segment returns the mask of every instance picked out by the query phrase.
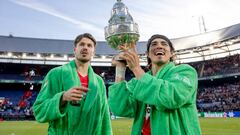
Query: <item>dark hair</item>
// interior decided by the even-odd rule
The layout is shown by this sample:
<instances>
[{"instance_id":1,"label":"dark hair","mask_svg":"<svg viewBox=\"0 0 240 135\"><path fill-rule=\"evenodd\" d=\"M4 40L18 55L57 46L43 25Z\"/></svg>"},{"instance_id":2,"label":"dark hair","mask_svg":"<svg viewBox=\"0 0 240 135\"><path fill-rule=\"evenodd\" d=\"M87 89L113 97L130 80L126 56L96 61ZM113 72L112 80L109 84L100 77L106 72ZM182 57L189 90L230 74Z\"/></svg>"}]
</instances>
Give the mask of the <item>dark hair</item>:
<instances>
[{"instance_id":1,"label":"dark hair","mask_svg":"<svg viewBox=\"0 0 240 135\"><path fill-rule=\"evenodd\" d=\"M94 42L94 46L96 46L96 41L94 37L89 33L86 33L79 35L75 38L74 43L75 48L77 44L77 43L81 41L83 37L84 38L87 38L93 41Z\"/></svg>"},{"instance_id":2,"label":"dark hair","mask_svg":"<svg viewBox=\"0 0 240 135\"><path fill-rule=\"evenodd\" d=\"M150 39L148 40L147 45L147 52L149 52L149 49L151 44L154 39L159 38L164 40L168 43L170 47L170 51L172 52L176 51L175 50L172 43L166 36L157 34L153 34L155 35L152 35ZM148 65L147 67L150 71L151 67L151 61L149 57L147 57L147 61ZM174 61L174 58L172 57L171 56L170 61Z\"/></svg>"}]
</instances>

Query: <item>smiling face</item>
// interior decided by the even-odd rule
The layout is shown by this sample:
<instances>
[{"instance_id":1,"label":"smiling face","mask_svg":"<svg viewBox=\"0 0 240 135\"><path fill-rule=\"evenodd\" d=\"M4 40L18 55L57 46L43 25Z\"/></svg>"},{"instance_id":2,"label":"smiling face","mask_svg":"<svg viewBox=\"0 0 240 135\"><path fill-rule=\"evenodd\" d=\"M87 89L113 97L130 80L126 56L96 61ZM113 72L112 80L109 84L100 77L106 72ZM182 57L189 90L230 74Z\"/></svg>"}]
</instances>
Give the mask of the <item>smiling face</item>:
<instances>
[{"instance_id":1,"label":"smiling face","mask_svg":"<svg viewBox=\"0 0 240 135\"><path fill-rule=\"evenodd\" d=\"M84 37L75 45L74 51L76 60L77 60L82 63L85 63L90 61L92 57L93 55L94 57L95 49L94 43L91 39Z\"/></svg>"},{"instance_id":2,"label":"smiling face","mask_svg":"<svg viewBox=\"0 0 240 135\"><path fill-rule=\"evenodd\" d=\"M163 65L169 62L171 57L173 57L173 51L172 51L170 46L167 41L164 40L160 38L156 38L150 43L149 50L147 53L147 55L150 59L152 63L152 64L159 65Z\"/></svg>"}]
</instances>

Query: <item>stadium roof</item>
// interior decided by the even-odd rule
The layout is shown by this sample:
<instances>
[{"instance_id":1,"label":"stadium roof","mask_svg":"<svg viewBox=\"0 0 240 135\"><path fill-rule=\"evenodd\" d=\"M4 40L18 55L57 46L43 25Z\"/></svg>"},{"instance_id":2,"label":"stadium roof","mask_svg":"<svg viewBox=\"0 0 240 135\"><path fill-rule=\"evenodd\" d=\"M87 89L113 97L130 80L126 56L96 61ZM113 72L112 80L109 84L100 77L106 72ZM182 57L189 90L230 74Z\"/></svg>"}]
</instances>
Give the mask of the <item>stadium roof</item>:
<instances>
[{"instance_id":1,"label":"stadium roof","mask_svg":"<svg viewBox=\"0 0 240 135\"><path fill-rule=\"evenodd\" d=\"M200 46L208 45L214 43L224 41L235 37L240 36L240 23L238 24L237 24L221 29L210 32L205 33L197 35L180 38L172 39L172 41L175 46L176 50L186 49L188 48L192 48Z\"/></svg>"},{"instance_id":2,"label":"stadium roof","mask_svg":"<svg viewBox=\"0 0 240 135\"><path fill-rule=\"evenodd\" d=\"M45 39L29 38L19 37L15 37L11 35L9 36L0 36L0 51L3 52L15 52L36 53L44 53L65 54L72 54L73 52L73 41L69 40L63 40ZM235 37L240 36L240 22L239 24L233 25L225 28L202 34L184 37L181 38L171 39L174 45L176 50L180 50L202 46L229 39ZM117 53L118 52L112 49L103 41L98 41L100 42L97 42L96 54L99 55L113 55ZM146 42L138 42L137 49L139 54L144 54L146 50Z\"/></svg>"},{"instance_id":3,"label":"stadium roof","mask_svg":"<svg viewBox=\"0 0 240 135\"><path fill-rule=\"evenodd\" d=\"M0 62L10 63L43 64L47 64L62 65L70 60L74 59L73 50L73 41L71 40L41 39L37 38L15 37L11 35L7 36L0 36ZM171 39L175 48L177 57L176 62L181 63L186 63L198 61L203 61L227 56L236 54L240 54L240 23L225 28L201 34L179 38ZM91 62L92 66L111 66L111 62L113 55L119 53L108 46L106 42L102 41L97 42L96 54L93 58ZM145 66L146 65L147 57L145 54L146 48L146 41L144 42L138 42L137 49L140 56L140 65Z\"/></svg>"}]
</instances>

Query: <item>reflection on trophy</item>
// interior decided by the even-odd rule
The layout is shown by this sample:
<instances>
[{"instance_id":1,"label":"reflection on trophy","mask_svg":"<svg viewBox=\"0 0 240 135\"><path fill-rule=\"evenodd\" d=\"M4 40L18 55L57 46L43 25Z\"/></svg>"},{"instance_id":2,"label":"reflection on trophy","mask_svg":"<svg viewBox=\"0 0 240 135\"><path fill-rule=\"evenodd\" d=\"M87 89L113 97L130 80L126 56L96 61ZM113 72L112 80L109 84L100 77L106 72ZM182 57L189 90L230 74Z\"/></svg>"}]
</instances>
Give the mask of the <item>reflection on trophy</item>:
<instances>
[{"instance_id":1,"label":"reflection on trophy","mask_svg":"<svg viewBox=\"0 0 240 135\"><path fill-rule=\"evenodd\" d=\"M107 42L113 49L122 51L130 49L132 44L136 44L139 38L139 34L138 27L137 23L134 22L132 16L129 14L128 9L125 5L125 4L120 1L122 0L117 0L117 1L114 5L111 13L111 17L108 22L109 23L108 26L105 27L105 38Z\"/></svg>"}]
</instances>

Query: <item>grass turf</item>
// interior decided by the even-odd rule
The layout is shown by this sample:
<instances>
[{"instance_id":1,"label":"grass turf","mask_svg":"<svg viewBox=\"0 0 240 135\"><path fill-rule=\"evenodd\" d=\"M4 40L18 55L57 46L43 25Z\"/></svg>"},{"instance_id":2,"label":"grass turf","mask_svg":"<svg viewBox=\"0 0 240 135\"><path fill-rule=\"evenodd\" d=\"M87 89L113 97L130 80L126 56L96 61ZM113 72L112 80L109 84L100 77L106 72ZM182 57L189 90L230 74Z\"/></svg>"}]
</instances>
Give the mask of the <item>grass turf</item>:
<instances>
[{"instance_id":1,"label":"grass turf","mask_svg":"<svg viewBox=\"0 0 240 135\"><path fill-rule=\"evenodd\" d=\"M240 135L240 118L200 118L201 127L203 135ZM47 135L47 124L40 124L34 121L2 121L4 122L0 122L0 135ZM112 120L113 132L114 135L129 135L131 130L132 120L133 119L126 119L122 118L124 119L118 119Z\"/></svg>"}]
</instances>

